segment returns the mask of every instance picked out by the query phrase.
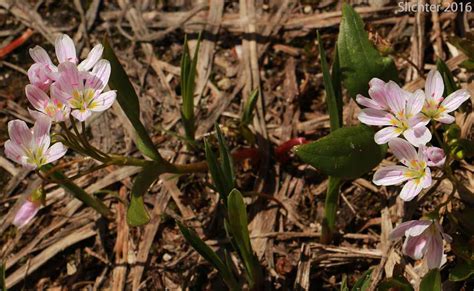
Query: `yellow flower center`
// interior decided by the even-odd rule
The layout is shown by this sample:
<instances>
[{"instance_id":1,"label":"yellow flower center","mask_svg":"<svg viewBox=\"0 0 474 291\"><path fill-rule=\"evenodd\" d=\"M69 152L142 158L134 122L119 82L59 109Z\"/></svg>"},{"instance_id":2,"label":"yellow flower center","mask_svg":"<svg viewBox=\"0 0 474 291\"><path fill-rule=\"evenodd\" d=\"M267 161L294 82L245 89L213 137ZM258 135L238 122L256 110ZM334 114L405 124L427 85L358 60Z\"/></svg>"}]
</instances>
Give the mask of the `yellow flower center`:
<instances>
[{"instance_id":1,"label":"yellow flower center","mask_svg":"<svg viewBox=\"0 0 474 291\"><path fill-rule=\"evenodd\" d=\"M96 105L93 99L94 99L95 91L89 88L84 90L79 90L75 89L72 93L72 98L70 102L70 104L72 108L81 110L90 109L94 108Z\"/></svg>"}]
</instances>

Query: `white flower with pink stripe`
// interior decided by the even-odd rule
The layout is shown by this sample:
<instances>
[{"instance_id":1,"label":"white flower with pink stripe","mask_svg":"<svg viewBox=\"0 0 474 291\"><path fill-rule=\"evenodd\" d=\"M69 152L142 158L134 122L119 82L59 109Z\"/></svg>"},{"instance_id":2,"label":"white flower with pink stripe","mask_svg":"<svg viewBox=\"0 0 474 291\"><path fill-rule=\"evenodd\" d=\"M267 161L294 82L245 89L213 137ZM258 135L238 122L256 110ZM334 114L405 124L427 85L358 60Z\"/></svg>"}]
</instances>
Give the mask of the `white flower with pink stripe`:
<instances>
[{"instance_id":1,"label":"white flower with pink stripe","mask_svg":"<svg viewBox=\"0 0 474 291\"><path fill-rule=\"evenodd\" d=\"M425 85L425 103L423 107L422 112L428 120L432 119L442 123L449 124L454 122L455 118L448 113L455 111L459 106L470 98L470 93L465 89L460 89L452 93L445 98L442 97L444 90L444 83L441 75L437 70L433 70L428 73Z\"/></svg>"},{"instance_id":2,"label":"white flower with pink stripe","mask_svg":"<svg viewBox=\"0 0 474 291\"><path fill-rule=\"evenodd\" d=\"M431 269L440 268L442 264L444 255L443 248L443 239L450 243L452 239L448 234L444 233L442 227L437 221L425 220L413 220L402 223L395 228L390 235L390 239L394 240L405 236L406 238L403 245L403 253L416 260L418 260L425 257L428 268Z\"/></svg>"},{"instance_id":3,"label":"white flower with pink stripe","mask_svg":"<svg viewBox=\"0 0 474 291\"><path fill-rule=\"evenodd\" d=\"M393 138L388 144L390 149L403 165L396 165L383 167L376 171L373 178L374 184L387 186L400 184L406 182L400 193L400 198L405 201L409 201L416 197L422 190L432 185L431 169L427 166L426 147L421 145L417 152L413 146L405 140L400 138Z\"/></svg>"},{"instance_id":4,"label":"white flower with pink stripe","mask_svg":"<svg viewBox=\"0 0 474 291\"><path fill-rule=\"evenodd\" d=\"M369 93L371 99L358 94L356 99L359 104L367 107L361 111L358 118L361 122L369 125L382 126L386 126L376 133L374 138L377 144L384 144L397 137L402 135L412 144L416 146L424 145L431 140L432 136L426 125L429 121L424 118L421 112L424 102L424 96L423 91L419 90L412 94L402 89L393 81L386 83L378 79L371 79Z\"/></svg>"},{"instance_id":5,"label":"white flower with pink stripe","mask_svg":"<svg viewBox=\"0 0 474 291\"><path fill-rule=\"evenodd\" d=\"M26 168L33 169L39 168L44 165L55 161L64 156L67 150L62 143L58 142L51 146L50 134L51 120L44 116L37 119L32 129L30 129L23 120L13 120L8 123L8 131L10 139L5 142L5 155L10 159L18 163Z\"/></svg>"}]
</instances>

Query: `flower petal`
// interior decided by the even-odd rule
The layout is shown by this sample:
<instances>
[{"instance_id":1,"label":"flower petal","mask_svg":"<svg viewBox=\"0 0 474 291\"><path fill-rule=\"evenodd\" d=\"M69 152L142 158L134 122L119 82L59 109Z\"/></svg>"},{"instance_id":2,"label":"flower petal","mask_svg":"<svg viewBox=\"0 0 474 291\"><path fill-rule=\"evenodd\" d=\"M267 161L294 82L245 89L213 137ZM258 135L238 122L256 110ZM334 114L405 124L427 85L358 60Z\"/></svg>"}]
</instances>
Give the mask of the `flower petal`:
<instances>
[{"instance_id":1,"label":"flower petal","mask_svg":"<svg viewBox=\"0 0 474 291\"><path fill-rule=\"evenodd\" d=\"M425 84L425 88L426 96L427 99L433 99L438 103L439 103L442 97L444 90L444 85L442 77L440 73L436 70L431 70L428 74Z\"/></svg>"},{"instance_id":2,"label":"flower petal","mask_svg":"<svg viewBox=\"0 0 474 291\"><path fill-rule=\"evenodd\" d=\"M384 111L371 108L367 108L362 110L359 114L358 119L363 123L368 125L372 125L381 126L388 125L392 124L390 122L393 116L390 114Z\"/></svg>"},{"instance_id":3,"label":"flower petal","mask_svg":"<svg viewBox=\"0 0 474 291\"><path fill-rule=\"evenodd\" d=\"M426 166L424 175L420 180L420 184L423 189L430 187L432 184L432 176L431 171L429 167L427 167Z\"/></svg>"},{"instance_id":4,"label":"flower petal","mask_svg":"<svg viewBox=\"0 0 474 291\"><path fill-rule=\"evenodd\" d=\"M376 101L372 99L365 97L360 94L359 93L356 97L356 102L361 105L366 107L375 109L379 110L383 110L385 108L382 106Z\"/></svg>"},{"instance_id":5,"label":"flower petal","mask_svg":"<svg viewBox=\"0 0 474 291\"><path fill-rule=\"evenodd\" d=\"M73 116L80 121L84 121L89 117L90 117L92 113L91 111L86 109L87 110L73 110L71 113L72 117Z\"/></svg>"},{"instance_id":6,"label":"flower petal","mask_svg":"<svg viewBox=\"0 0 474 291\"><path fill-rule=\"evenodd\" d=\"M58 87L58 83L55 83L50 86L51 97L60 101L67 104L72 97L73 96L69 93L65 92Z\"/></svg>"},{"instance_id":7,"label":"flower petal","mask_svg":"<svg viewBox=\"0 0 474 291\"><path fill-rule=\"evenodd\" d=\"M429 142L432 138L432 134L431 133L427 127L423 125L421 125L416 127L407 129L408 130L404 131L403 135L412 145L417 146L424 145Z\"/></svg>"},{"instance_id":8,"label":"flower petal","mask_svg":"<svg viewBox=\"0 0 474 291\"><path fill-rule=\"evenodd\" d=\"M398 128L394 127L387 127L380 130L375 134L374 139L377 144L384 144L391 140L392 139L398 137L400 134L400 132Z\"/></svg>"},{"instance_id":9,"label":"flower petal","mask_svg":"<svg viewBox=\"0 0 474 291\"><path fill-rule=\"evenodd\" d=\"M373 183L377 185L395 185L403 182L409 179L408 178L408 177L404 175L408 169L407 167L395 165L394 166L390 166L384 167L381 168L376 171L373 177Z\"/></svg>"},{"instance_id":10,"label":"flower petal","mask_svg":"<svg viewBox=\"0 0 474 291\"><path fill-rule=\"evenodd\" d=\"M399 138L395 138L391 140L390 140L388 144L393 153L397 158L402 163L407 166L409 166L411 161L419 159L416 151L414 147L410 143L403 139Z\"/></svg>"},{"instance_id":11,"label":"flower petal","mask_svg":"<svg viewBox=\"0 0 474 291\"><path fill-rule=\"evenodd\" d=\"M15 162L21 165L23 165L25 162L27 158L25 157L23 149L18 145L12 141L11 140L7 140L4 145L5 149L5 153L6 157Z\"/></svg>"},{"instance_id":12,"label":"flower petal","mask_svg":"<svg viewBox=\"0 0 474 291\"><path fill-rule=\"evenodd\" d=\"M405 240L403 247L403 253L408 256L416 260L421 259L426 250L427 242L428 238L426 236L422 235L421 236L409 237Z\"/></svg>"},{"instance_id":13,"label":"flower petal","mask_svg":"<svg viewBox=\"0 0 474 291\"><path fill-rule=\"evenodd\" d=\"M25 88L25 93L29 101L34 108L40 111L44 111L47 105L48 105L49 99L48 95L42 90L38 87L34 85L28 84Z\"/></svg>"},{"instance_id":14,"label":"flower petal","mask_svg":"<svg viewBox=\"0 0 474 291\"><path fill-rule=\"evenodd\" d=\"M368 92L370 97L383 109L388 109L388 107L386 97L386 93L385 89L386 87L386 83L379 79L375 79L374 77L369 83L370 88L369 88Z\"/></svg>"},{"instance_id":15,"label":"flower petal","mask_svg":"<svg viewBox=\"0 0 474 291\"><path fill-rule=\"evenodd\" d=\"M97 44L89 53L86 59L85 59L78 65L78 69L81 71L87 71L91 69L98 61L102 56L103 51L103 47L101 44Z\"/></svg>"},{"instance_id":16,"label":"flower petal","mask_svg":"<svg viewBox=\"0 0 474 291\"><path fill-rule=\"evenodd\" d=\"M46 163L50 163L59 159L65 155L67 151L67 148L60 142L58 142L54 144L45 152Z\"/></svg>"},{"instance_id":17,"label":"flower petal","mask_svg":"<svg viewBox=\"0 0 474 291\"><path fill-rule=\"evenodd\" d=\"M37 213L40 205L36 203L26 200L22 205L16 214L12 223L17 227L20 228L24 226L30 222L34 217Z\"/></svg>"},{"instance_id":18,"label":"flower petal","mask_svg":"<svg viewBox=\"0 0 474 291\"><path fill-rule=\"evenodd\" d=\"M86 80L86 85L88 88L92 88L98 91L102 91L104 89L108 82L110 76L111 70L110 62L104 59L99 61L98 61L96 65L94 67L91 74Z\"/></svg>"},{"instance_id":19,"label":"flower petal","mask_svg":"<svg viewBox=\"0 0 474 291\"><path fill-rule=\"evenodd\" d=\"M441 265L443 254L443 243L441 235L437 233L431 237L427 246L426 251L426 259L428 268L431 269L437 268L441 267Z\"/></svg>"},{"instance_id":20,"label":"flower petal","mask_svg":"<svg viewBox=\"0 0 474 291\"><path fill-rule=\"evenodd\" d=\"M38 118L35 123L33 127L33 139L36 147L42 147L45 149L49 147L50 141L50 134L51 120L49 117L45 116L44 117Z\"/></svg>"},{"instance_id":21,"label":"flower petal","mask_svg":"<svg viewBox=\"0 0 474 291\"><path fill-rule=\"evenodd\" d=\"M422 235L425 230L432 225L433 225L433 222L429 220L417 220L410 228L406 230L405 234L408 238L408 236L414 237L417 236Z\"/></svg>"},{"instance_id":22,"label":"flower petal","mask_svg":"<svg viewBox=\"0 0 474 291\"><path fill-rule=\"evenodd\" d=\"M404 113L406 104L406 97L404 93L400 87L395 82L391 81L387 84L386 88L386 92L387 96L386 100L388 105L392 112L393 113L397 116L401 113Z\"/></svg>"},{"instance_id":23,"label":"flower petal","mask_svg":"<svg viewBox=\"0 0 474 291\"><path fill-rule=\"evenodd\" d=\"M56 38L55 43L55 50L57 58L59 62L59 63L70 62L77 64L77 58L75 46L73 41L69 36L65 34L61 34Z\"/></svg>"},{"instance_id":24,"label":"flower petal","mask_svg":"<svg viewBox=\"0 0 474 291\"><path fill-rule=\"evenodd\" d=\"M53 66L53 64L47 52L43 48L39 46L35 46L34 48L30 48L29 51L29 53L32 59L37 63Z\"/></svg>"},{"instance_id":25,"label":"flower petal","mask_svg":"<svg viewBox=\"0 0 474 291\"><path fill-rule=\"evenodd\" d=\"M400 238L404 236L406 231L412 227L413 227L419 224L420 221L418 220L413 220L405 222L404 222L395 227L391 233L390 232L389 238L390 240L394 240Z\"/></svg>"},{"instance_id":26,"label":"flower petal","mask_svg":"<svg viewBox=\"0 0 474 291\"><path fill-rule=\"evenodd\" d=\"M12 141L23 148L29 148L30 145L33 137L32 133L24 121L20 120L13 120L8 123L8 129L9 135Z\"/></svg>"},{"instance_id":27,"label":"flower petal","mask_svg":"<svg viewBox=\"0 0 474 291\"><path fill-rule=\"evenodd\" d=\"M95 98L93 102L93 106L89 108L91 111L98 112L104 111L111 107L114 102L116 98L116 92L115 90L111 90L101 94L96 98Z\"/></svg>"},{"instance_id":28,"label":"flower petal","mask_svg":"<svg viewBox=\"0 0 474 291\"><path fill-rule=\"evenodd\" d=\"M452 93L441 102L441 106L445 109L445 112L450 112L454 111L463 103L470 98L470 94L468 90L464 89L460 89Z\"/></svg>"},{"instance_id":29,"label":"flower petal","mask_svg":"<svg viewBox=\"0 0 474 291\"><path fill-rule=\"evenodd\" d=\"M422 189L422 187L421 183L415 180L409 180L403 187L399 195L402 200L406 201L410 201L420 193Z\"/></svg>"},{"instance_id":30,"label":"flower petal","mask_svg":"<svg viewBox=\"0 0 474 291\"><path fill-rule=\"evenodd\" d=\"M422 90L418 90L411 94L407 94L407 114L412 115L416 115L421 112L422 109L425 102L425 94Z\"/></svg>"},{"instance_id":31,"label":"flower petal","mask_svg":"<svg viewBox=\"0 0 474 291\"><path fill-rule=\"evenodd\" d=\"M455 117L452 116L445 112L444 112L438 116L439 117L433 118L437 121L446 124L450 124L454 122L455 121Z\"/></svg>"}]
</instances>

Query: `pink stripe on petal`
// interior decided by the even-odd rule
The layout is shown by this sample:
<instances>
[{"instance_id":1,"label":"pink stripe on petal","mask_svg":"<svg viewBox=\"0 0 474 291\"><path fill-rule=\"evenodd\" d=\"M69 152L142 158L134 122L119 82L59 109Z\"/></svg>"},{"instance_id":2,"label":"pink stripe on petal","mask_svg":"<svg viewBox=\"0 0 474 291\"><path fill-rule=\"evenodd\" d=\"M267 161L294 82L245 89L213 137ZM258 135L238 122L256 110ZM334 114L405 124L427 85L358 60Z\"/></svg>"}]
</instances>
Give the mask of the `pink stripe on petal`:
<instances>
[{"instance_id":1,"label":"pink stripe on petal","mask_svg":"<svg viewBox=\"0 0 474 291\"><path fill-rule=\"evenodd\" d=\"M45 115L44 116L37 119L33 127L33 137L35 144L35 146L39 147L43 147L45 149L49 147L50 143L50 135L51 119Z\"/></svg>"},{"instance_id":2,"label":"pink stripe on petal","mask_svg":"<svg viewBox=\"0 0 474 291\"><path fill-rule=\"evenodd\" d=\"M415 237L407 237L407 238L404 243L403 248L403 252L406 256L407 255L416 260L421 259L426 251L427 242L428 238L425 236L417 236Z\"/></svg>"},{"instance_id":3,"label":"pink stripe on petal","mask_svg":"<svg viewBox=\"0 0 474 291\"><path fill-rule=\"evenodd\" d=\"M441 75L438 71L434 70L431 70L428 75L425 84L426 99L433 99L437 101L440 100L443 94L444 90L444 85L443 80Z\"/></svg>"},{"instance_id":4,"label":"pink stripe on petal","mask_svg":"<svg viewBox=\"0 0 474 291\"><path fill-rule=\"evenodd\" d=\"M430 141L431 141L432 137L431 133L427 127L423 125L414 128L410 128L405 131L404 131L403 135L412 145L417 146L424 145Z\"/></svg>"},{"instance_id":5,"label":"pink stripe on petal","mask_svg":"<svg viewBox=\"0 0 474 291\"><path fill-rule=\"evenodd\" d=\"M18 145L26 148L30 145L33 137L32 133L24 121L20 120L13 120L8 123L8 129L9 135L12 141Z\"/></svg>"},{"instance_id":6,"label":"pink stripe on petal","mask_svg":"<svg viewBox=\"0 0 474 291\"><path fill-rule=\"evenodd\" d=\"M35 62L47 65L51 65L52 66L53 64L47 52L43 48L39 46L35 46L34 48L30 48L29 51L29 53L31 57Z\"/></svg>"},{"instance_id":7,"label":"pink stripe on petal","mask_svg":"<svg viewBox=\"0 0 474 291\"><path fill-rule=\"evenodd\" d=\"M59 63L67 62L71 62L75 64L77 64L77 58L75 46L73 41L68 35L64 34L58 36L55 41L55 47L56 55L58 59Z\"/></svg>"},{"instance_id":8,"label":"pink stripe on petal","mask_svg":"<svg viewBox=\"0 0 474 291\"><path fill-rule=\"evenodd\" d=\"M361 105L366 107L379 110L382 110L385 109L374 100L363 96L359 94L356 97L356 102Z\"/></svg>"},{"instance_id":9,"label":"pink stripe on petal","mask_svg":"<svg viewBox=\"0 0 474 291\"><path fill-rule=\"evenodd\" d=\"M24 152L22 148L18 145L10 140L7 140L4 145L5 149L5 153L6 157L15 162L21 165L22 164L24 163Z\"/></svg>"},{"instance_id":10,"label":"pink stripe on petal","mask_svg":"<svg viewBox=\"0 0 474 291\"><path fill-rule=\"evenodd\" d=\"M382 81L381 83L377 82L373 83L370 83L370 87L368 91L370 97L378 104L384 109L388 109L388 107L386 97L386 92L385 87L386 89L386 84Z\"/></svg>"},{"instance_id":11,"label":"pink stripe on petal","mask_svg":"<svg viewBox=\"0 0 474 291\"><path fill-rule=\"evenodd\" d=\"M97 44L89 53L86 59L85 59L78 65L78 69L81 71L87 71L91 69L99 60L102 56L103 51L103 47L101 44Z\"/></svg>"},{"instance_id":12,"label":"pink stripe on petal","mask_svg":"<svg viewBox=\"0 0 474 291\"><path fill-rule=\"evenodd\" d=\"M387 84L386 89L387 98L387 103L393 114L398 114L402 112L405 112L406 100L405 94L399 86L395 82L391 81Z\"/></svg>"},{"instance_id":13,"label":"pink stripe on petal","mask_svg":"<svg viewBox=\"0 0 474 291\"><path fill-rule=\"evenodd\" d=\"M407 99L407 114L414 115L416 115L421 112L422 109L425 102L425 93L421 90L417 90L412 94L408 94Z\"/></svg>"},{"instance_id":14,"label":"pink stripe on petal","mask_svg":"<svg viewBox=\"0 0 474 291\"><path fill-rule=\"evenodd\" d=\"M409 166L411 161L413 160L417 160L418 156L416 151L414 147L410 143L403 139L399 138L395 138L391 140L390 140L388 144L393 153L400 161L402 163L407 166Z\"/></svg>"},{"instance_id":15,"label":"pink stripe on petal","mask_svg":"<svg viewBox=\"0 0 474 291\"><path fill-rule=\"evenodd\" d=\"M83 85L83 80L81 77L76 65L70 62L65 62L60 64L58 68L60 75L58 82L59 88L65 92L69 93L76 89L82 90L84 86Z\"/></svg>"},{"instance_id":16,"label":"pink stripe on petal","mask_svg":"<svg viewBox=\"0 0 474 291\"><path fill-rule=\"evenodd\" d=\"M39 210L39 206L37 203L31 202L27 200L22 205L16 214L12 223L17 227L20 228L26 225L32 220Z\"/></svg>"},{"instance_id":17,"label":"pink stripe on petal","mask_svg":"<svg viewBox=\"0 0 474 291\"><path fill-rule=\"evenodd\" d=\"M454 122L455 121L455 117L448 114L448 113L445 112L436 118L433 118L437 121L446 124L450 124Z\"/></svg>"},{"instance_id":18,"label":"pink stripe on petal","mask_svg":"<svg viewBox=\"0 0 474 291\"><path fill-rule=\"evenodd\" d=\"M409 180L403 187L399 195L402 200L406 201L410 201L414 198L421 192L422 188L420 183L418 183L414 180Z\"/></svg>"},{"instance_id":19,"label":"pink stripe on petal","mask_svg":"<svg viewBox=\"0 0 474 291\"><path fill-rule=\"evenodd\" d=\"M116 98L116 91L108 91L106 92L101 94L96 98L94 100L94 104L96 104L96 106L90 109L91 111L95 112L99 112L104 111L111 107L114 102Z\"/></svg>"},{"instance_id":20,"label":"pink stripe on petal","mask_svg":"<svg viewBox=\"0 0 474 291\"><path fill-rule=\"evenodd\" d=\"M407 237L409 236L413 237L421 235L433 224L433 222L429 220L417 220L410 228L406 230L405 234Z\"/></svg>"},{"instance_id":21,"label":"pink stripe on petal","mask_svg":"<svg viewBox=\"0 0 474 291\"><path fill-rule=\"evenodd\" d=\"M387 127L380 130L375 134L374 139L377 144L385 144L390 141L390 140L399 136L400 134L399 130L395 127Z\"/></svg>"},{"instance_id":22,"label":"pink stripe on petal","mask_svg":"<svg viewBox=\"0 0 474 291\"><path fill-rule=\"evenodd\" d=\"M49 99L48 95L42 90L36 86L29 84L25 87L25 93L29 101L34 108L41 111L44 111L45 107L48 105Z\"/></svg>"},{"instance_id":23,"label":"pink stripe on petal","mask_svg":"<svg viewBox=\"0 0 474 291\"><path fill-rule=\"evenodd\" d=\"M435 233L430 239L426 249L426 259L428 268L431 269L440 268L441 266L443 254L443 243L441 235L439 233Z\"/></svg>"},{"instance_id":24,"label":"pink stripe on petal","mask_svg":"<svg viewBox=\"0 0 474 291\"><path fill-rule=\"evenodd\" d=\"M390 240L394 240L400 238L404 236L406 231L410 228L415 225L420 221L417 220L413 220L405 222L404 222L400 224L396 227L393 230L390 234L389 237Z\"/></svg>"},{"instance_id":25,"label":"pink stripe on petal","mask_svg":"<svg viewBox=\"0 0 474 291\"><path fill-rule=\"evenodd\" d=\"M54 144L46 151L45 155L46 159L46 163L50 163L55 161L59 159L65 155L67 151L67 148L60 142L58 142Z\"/></svg>"},{"instance_id":26,"label":"pink stripe on petal","mask_svg":"<svg viewBox=\"0 0 474 291\"><path fill-rule=\"evenodd\" d=\"M399 184L409 179L403 174L409 169L403 166L393 165L395 166L389 166L378 169L375 173L373 177L373 183L377 185L388 185L386 186Z\"/></svg>"},{"instance_id":27,"label":"pink stripe on petal","mask_svg":"<svg viewBox=\"0 0 474 291\"><path fill-rule=\"evenodd\" d=\"M90 117L92 113L91 111L86 109L87 110L73 110L71 113L72 117L73 116L80 121L84 121L89 117Z\"/></svg>"},{"instance_id":28,"label":"pink stripe on petal","mask_svg":"<svg viewBox=\"0 0 474 291\"><path fill-rule=\"evenodd\" d=\"M382 126L386 125L390 125L391 118L392 116L388 113L384 111L371 108L365 108L359 113L358 118L362 123L370 125Z\"/></svg>"},{"instance_id":29,"label":"pink stripe on petal","mask_svg":"<svg viewBox=\"0 0 474 291\"><path fill-rule=\"evenodd\" d=\"M109 62L108 61L103 59L97 62L92 71L91 76L87 78L86 83L87 87L95 89L97 91L101 91L104 89L108 82L110 75L111 71L111 67Z\"/></svg>"},{"instance_id":30,"label":"pink stripe on petal","mask_svg":"<svg viewBox=\"0 0 474 291\"><path fill-rule=\"evenodd\" d=\"M454 92L447 97L441 102L441 107L442 105L445 109L447 113L454 111L459 108L459 106L470 98L470 94L468 90L464 89L461 89Z\"/></svg>"},{"instance_id":31,"label":"pink stripe on petal","mask_svg":"<svg viewBox=\"0 0 474 291\"><path fill-rule=\"evenodd\" d=\"M52 84L50 88L52 98L55 99L59 100L63 103L68 103L69 101L72 97L71 93L64 92L64 91L59 88L57 83L53 84Z\"/></svg>"}]
</instances>

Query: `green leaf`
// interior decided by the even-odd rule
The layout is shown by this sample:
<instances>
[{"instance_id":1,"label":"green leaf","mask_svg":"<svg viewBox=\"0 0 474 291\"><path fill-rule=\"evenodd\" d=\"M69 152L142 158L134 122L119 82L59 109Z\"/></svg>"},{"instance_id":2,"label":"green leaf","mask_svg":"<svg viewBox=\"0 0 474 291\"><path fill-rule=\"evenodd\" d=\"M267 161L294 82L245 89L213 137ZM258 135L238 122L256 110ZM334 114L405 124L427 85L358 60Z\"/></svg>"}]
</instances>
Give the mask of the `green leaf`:
<instances>
[{"instance_id":1,"label":"green leaf","mask_svg":"<svg viewBox=\"0 0 474 291\"><path fill-rule=\"evenodd\" d=\"M215 124L215 128L217 135L219 147L220 164L225 181L225 186L228 191L227 194L234 188L235 178L232 157L225 140L223 135L220 129L218 124Z\"/></svg>"},{"instance_id":2,"label":"green leaf","mask_svg":"<svg viewBox=\"0 0 474 291\"><path fill-rule=\"evenodd\" d=\"M351 179L356 178L368 172L381 162L386 153L386 145L382 146L375 143L373 130L369 127L364 125L359 126L339 128L328 135L314 142L306 144L296 147L295 153L300 159L327 174L332 176Z\"/></svg>"},{"instance_id":3,"label":"green leaf","mask_svg":"<svg viewBox=\"0 0 474 291\"><path fill-rule=\"evenodd\" d=\"M228 195L230 191L227 185L227 180L218 161L216 156L207 140L204 140L204 144L206 159L208 166L214 185L216 189L219 193L221 199L226 203L227 199L227 195Z\"/></svg>"},{"instance_id":4,"label":"green leaf","mask_svg":"<svg viewBox=\"0 0 474 291\"><path fill-rule=\"evenodd\" d=\"M114 52L107 39L105 39L103 44L104 46L104 58L110 62L111 66L111 73L108 85L112 89L117 91L117 101L130 121L136 132L135 143L138 149L146 156L154 160L164 162L154 145L139 117L140 115L139 99L126 73Z\"/></svg>"},{"instance_id":5,"label":"green leaf","mask_svg":"<svg viewBox=\"0 0 474 291\"><path fill-rule=\"evenodd\" d=\"M440 291L442 290L441 279L441 275L439 269L436 268L429 271L422 279L420 283L420 291Z\"/></svg>"},{"instance_id":6,"label":"green leaf","mask_svg":"<svg viewBox=\"0 0 474 291\"><path fill-rule=\"evenodd\" d=\"M136 176L132 187L131 192L130 204L127 210L127 223L131 226L141 226L146 224L150 221L150 217L144 203L143 197L146 193L151 185L157 180L162 172L158 168L157 162L152 164L145 166L142 171Z\"/></svg>"},{"instance_id":7,"label":"green leaf","mask_svg":"<svg viewBox=\"0 0 474 291\"><path fill-rule=\"evenodd\" d=\"M449 280L452 281L456 282L460 281L464 281L470 278L474 273L474 264L471 263L471 264L465 261L459 261L454 268L450 270L449 276Z\"/></svg>"},{"instance_id":8,"label":"green leaf","mask_svg":"<svg viewBox=\"0 0 474 291\"><path fill-rule=\"evenodd\" d=\"M334 91L333 85L326 58L326 55L320 35L318 30L317 36L321 61L321 65L324 85L326 93L326 98L330 120L331 131L338 129L342 126L342 112L340 112L335 92Z\"/></svg>"},{"instance_id":9,"label":"green leaf","mask_svg":"<svg viewBox=\"0 0 474 291\"><path fill-rule=\"evenodd\" d=\"M332 234L335 229L335 225L337 209L339 195L340 191L340 187L342 180L337 177L329 176L328 187L326 195L324 213L323 227L321 239L321 242L327 244L332 240Z\"/></svg>"},{"instance_id":10,"label":"green leaf","mask_svg":"<svg viewBox=\"0 0 474 291\"><path fill-rule=\"evenodd\" d=\"M387 278L381 282L380 283L377 288L378 291L413 291L414 289L410 283L405 277L401 276L391 278Z\"/></svg>"},{"instance_id":11,"label":"green leaf","mask_svg":"<svg viewBox=\"0 0 474 291\"><path fill-rule=\"evenodd\" d=\"M442 76L445 87L444 90L444 96L447 96L455 91L459 89L449 68L446 63L442 60L438 59L436 63L437 69L440 73Z\"/></svg>"},{"instance_id":12,"label":"green leaf","mask_svg":"<svg viewBox=\"0 0 474 291\"><path fill-rule=\"evenodd\" d=\"M201 34L199 36L194 54L192 61L191 58L187 38L186 36L185 41L183 47L183 53L181 61L181 78L180 76L181 84L181 93L183 101L182 105L181 114L185 131L186 136L189 140L194 141L195 129L194 104L194 93L195 87L196 69L200 44L200 40Z\"/></svg>"},{"instance_id":13,"label":"green leaf","mask_svg":"<svg viewBox=\"0 0 474 291\"><path fill-rule=\"evenodd\" d=\"M246 103L245 102L243 113L241 119L241 126L248 126L252 121L254 112L258 98L259 93L258 88L251 92L251 93Z\"/></svg>"},{"instance_id":14,"label":"green leaf","mask_svg":"<svg viewBox=\"0 0 474 291\"><path fill-rule=\"evenodd\" d=\"M209 246L205 244L194 231L188 228L178 221L176 221L181 232L188 243L203 257L218 270L224 281L230 290L236 291L240 289L239 285L236 280L232 272L232 269L229 268Z\"/></svg>"},{"instance_id":15,"label":"green leaf","mask_svg":"<svg viewBox=\"0 0 474 291\"><path fill-rule=\"evenodd\" d=\"M347 285L347 275L345 273L342 275L342 279L340 291L349 291L349 289Z\"/></svg>"},{"instance_id":16,"label":"green leaf","mask_svg":"<svg viewBox=\"0 0 474 291\"><path fill-rule=\"evenodd\" d=\"M229 230L241 256L247 273L250 287L249 290L255 290L255 288L261 287L263 276L261 268L258 259L252 250L248 228L248 221L246 209L241 193L236 189L231 191L228 197L227 205L228 211L228 224Z\"/></svg>"},{"instance_id":17,"label":"green leaf","mask_svg":"<svg viewBox=\"0 0 474 291\"><path fill-rule=\"evenodd\" d=\"M2 291L6 291L7 290L6 285L6 281L5 270L6 272L5 264L6 263L2 262L0 264L0 288Z\"/></svg>"},{"instance_id":18,"label":"green leaf","mask_svg":"<svg viewBox=\"0 0 474 291\"><path fill-rule=\"evenodd\" d=\"M341 21L337 43L340 66L342 72L344 84L350 96L354 99L358 93L367 96L369 82L372 78L376 77L386 81L391 80L398 81L397 70L391 57L382 57L381 55L373 45L368 38L368 34L364 29L364 24L361 18L353 8L349 5L344 3L342 10L343 16Z\"/></svg>"},{"instance_id":19,"label":"green leaf","mask_svg":"<svg viewBox=\"0 0 474 291\"><path fill-rule=\"evenodd\" d=\"M91 207L99 213L106 218L110 218L112 216L112 212L98 199L92 195L87 193L80 187L71 180L66 177L63 173L58 170L50 173L51 169L53 169L53 165L48 164L41 167L41 171L44 173L48 173L49 176L55 180L57 180L59 185L73 196L81 201L86 205Z\"/></svg>"},{"instance_id":20,"label":"green leaf","mask_svg":"<svg viewBox=\"0 0 474 291\"><path fill-rule=\"evenodd\" d=\"M342 127L343 123L342 115L343 111L343 107L342 86L342 76L338 51L337 44L335 47L334 55L335 53L334 61L332 69L332 75L331 75L333 87L336 99L339 116L339 119Z\"/></svg>"},{"instance_id":21,"label":"green leaf","mask_svg":"<svg viewBox=\"0 0 474 291\"><path fill-rule=\"evenodd\" d=\"M373 268L370 268L362 274L362 276L357 280L352 289L352 291L364 291L368 289L370 285L370 282L371 274L373 270Z\"/></svg>"}]
</instances>

